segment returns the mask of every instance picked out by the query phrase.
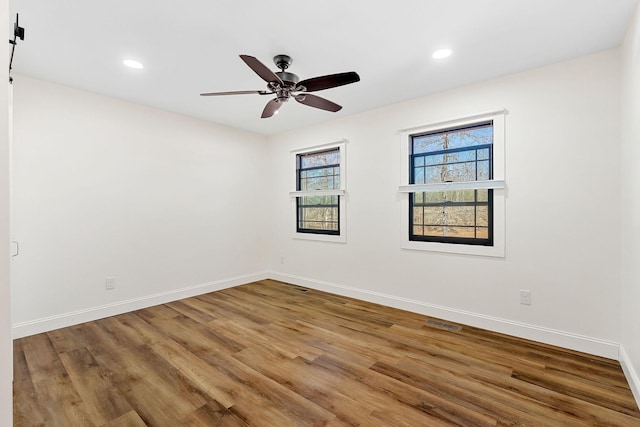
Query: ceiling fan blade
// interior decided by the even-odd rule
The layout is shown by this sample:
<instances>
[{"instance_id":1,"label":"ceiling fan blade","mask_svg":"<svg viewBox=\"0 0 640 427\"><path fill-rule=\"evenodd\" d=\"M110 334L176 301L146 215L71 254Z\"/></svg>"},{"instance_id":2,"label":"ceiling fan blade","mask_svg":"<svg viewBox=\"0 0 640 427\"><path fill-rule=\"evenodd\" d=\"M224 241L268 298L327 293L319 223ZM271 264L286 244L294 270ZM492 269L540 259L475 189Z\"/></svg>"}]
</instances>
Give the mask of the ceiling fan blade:
<instances>
[{"instance_id":1,"label":"ceiling fan blade","mask_svg":"<svg viewBox=\"0 0 640 427\"><path fill-rule=\"evenodd\" d=\"M274 92L265 91L253 90L251 91L239 91L219 92L205 93L201 93L200 96L211 96L232 95L255 94L264 95L271 94Z\"/></svg>"},{"instance_id":2,"label":"ceiling fan blade","mask_svg":"<svg viewBox=\"0 0 640 427\"><path fill-rule=\"evenodd\" d=\"M302 94L295 97L296 101L302 104L320 109L333 112L337 112L343 108L339 105L321 97L310 94Z\"/></svg>"},{"instance_id":3,"label":"ceiling fan blade","mask_svg":"<svg viewBox=\"0 0 640 427\"><path fill-rule=\"evenodd\" d=\"M281 79L273 72L263 64L259 60L252 56L246 55L240 55L240 58L257 74L264 80L269 83L276 83L282 85L283 83Z\"/></svg>"},{"instance_id":4,"label":"ceiling fan blade","mask_svg":"<svg viewBox=\"0 0 640 427\"><path fill-rule=\"evenodd\" d=\"M276 114L279 109L282 105L283 103L275 97L274 99L268 102L265 107L262 113L261 118L267 118L271 117L275 114Z\"/></svg>"},{"instance_id":5,"label":"ceiling fan blade","mask_svg":"<svg viewBox=\"0 0 640 427\"><path fill-rule=\"evenodd\" d=\"M359 75L355 72L345 72L336 74L322 76L303 80L296 85L299 87L304 86L306 92L311 92L340 86L353 83L360 81Z\"/></svg>"}]
</instances>

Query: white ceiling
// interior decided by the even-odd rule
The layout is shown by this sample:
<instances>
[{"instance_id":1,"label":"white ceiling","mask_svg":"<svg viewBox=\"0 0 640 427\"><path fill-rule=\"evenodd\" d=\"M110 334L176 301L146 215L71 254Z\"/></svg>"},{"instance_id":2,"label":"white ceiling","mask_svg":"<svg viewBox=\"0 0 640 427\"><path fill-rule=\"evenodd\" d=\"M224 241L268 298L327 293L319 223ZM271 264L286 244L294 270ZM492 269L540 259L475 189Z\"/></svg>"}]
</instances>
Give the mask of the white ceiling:
<instances>
[{"instance_id":1,"label":"white ceiling","mask_svg":"<svg viewBox=\"0 0 640 427\"><path fill-rule=\"evenodd\" d=\"M26 28L26 39L17 46L14 62L14 72L79 88L267 135L285 131L448 89L620 46L630 18L639 0L403 0L389 1L341 0L295 1L269 0L10 0L11 13L20 13L20 25ZM274 71L272 56L283 53L294 57L290 71L304 78L346 71L358 71L362 82L316 93L345 107L336 114L289 102L276 117L259 119L269 97L256 95L200 97L201 92L266 89L266 84L241 61L238 54L253 55ZM441 47L451 47L455 53L446 60L433 60L430 53ZM124 58L135 58L145 64L144 70L132 70L121 65Z\"/></svg>"}]
</instances>

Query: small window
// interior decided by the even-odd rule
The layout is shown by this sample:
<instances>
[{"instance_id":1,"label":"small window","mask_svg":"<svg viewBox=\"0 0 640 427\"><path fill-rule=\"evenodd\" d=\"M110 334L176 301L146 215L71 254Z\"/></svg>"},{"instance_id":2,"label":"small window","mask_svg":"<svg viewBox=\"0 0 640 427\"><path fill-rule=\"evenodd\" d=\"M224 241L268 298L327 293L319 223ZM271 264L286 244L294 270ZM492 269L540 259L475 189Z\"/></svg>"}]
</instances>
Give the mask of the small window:
<instances>
[{"instance_id":1,"label":"small window","mask_svg":"<svg viewBox=\"0 0 640 427\"><path fill-rule=\"evenodd\" d=\"M487 181L493 179L493 121L468 126L453 128L415 135L411 135L411 153L409 159L409 184L432 184L462 182ZM493 242L493 189L468 189L412 192L409 197L409 240L492 246Z\"/></svg>"},{"instance_id":2,"label":"small window","mask_svg":"<svg viewBox=\"0 0 640 427\"><path fill-rule=\"evenodd\" d=\"M296 220L298 233L308 233L334 235L340 235L340 195L334 194L322 194L327 190L337 190L341 188L340 179L340 151L338 147L330 150L297 155L297 181L296 190L302 192L318 192L317 195L300 196L296 198L297 208L297 216Z\"/></svg>"}]
</instances>

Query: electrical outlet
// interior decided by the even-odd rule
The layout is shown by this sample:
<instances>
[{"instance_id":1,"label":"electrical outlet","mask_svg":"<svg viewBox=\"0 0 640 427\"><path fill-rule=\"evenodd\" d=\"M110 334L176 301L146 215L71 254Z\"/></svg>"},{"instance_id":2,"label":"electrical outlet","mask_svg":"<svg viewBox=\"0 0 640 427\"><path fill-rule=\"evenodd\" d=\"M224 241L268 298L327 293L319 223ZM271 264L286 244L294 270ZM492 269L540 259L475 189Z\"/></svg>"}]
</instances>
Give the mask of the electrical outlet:
<instances>
[{"instance_id":1,"label":"electrical outlet","mask_svg":"<svg viewBox=\"0 0 640 427\"><path fill-rule=\"evenodd\" d=\"M520 290L520 304L525 305L532 305L531 292L530 290Z\"/></svg>"},{"instance_id":2,"label":"electrical outlet","mask_svg":"<svg viewBox=\"0 0 640 427\"><path fill-rule=\"evenodd\" d=\"M281 256L280 259L280 264L284 264L285 262L284 256Z\"/></svg>"},{"instance_id":3,"label":"electrical outlet","mask_svg":"<svg viewBox=\"0 0 640 427\"><path fill-rule=\"evenodd\" d=\"M107 290L111 290L115 289L116 279L115 277L107 277L105 281L105 289Z\"/></svg>"}]
</instances>

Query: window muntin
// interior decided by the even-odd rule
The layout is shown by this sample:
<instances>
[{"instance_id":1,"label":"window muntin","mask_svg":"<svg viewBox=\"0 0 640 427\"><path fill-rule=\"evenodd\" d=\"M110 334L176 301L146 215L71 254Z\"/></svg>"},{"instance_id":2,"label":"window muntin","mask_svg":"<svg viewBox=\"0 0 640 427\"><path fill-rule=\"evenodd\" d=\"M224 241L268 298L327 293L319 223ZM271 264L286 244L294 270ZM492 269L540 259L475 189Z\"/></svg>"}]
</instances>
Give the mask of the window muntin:
<instances>
[{"instance_id":1,"label":"window muntin","mask_svg":"<svg viewBox=\"0 0 640 427\"><path fill-rule=\"evenodd\" d=\"M297 191L340 190L340 152L338 148L318 152L297 154L297 174L296 187ZM296 220L297 226L296 231L300 233L309 233L333 235L340 235L340 195L315 195L313 196L301 196L296 198Z\"/></svg>"},{"instance_id":2,"label":"window muntin","mask_svg":"<svg viewBox=\"0 0 640 427\"><path fill-rule=\"evenodd\" d=\"M409 184L431 184L457 182L487 181L493 179L493 122L488 122L410 136ZM493 189L463 189L461 190L413 192L409 196L409 240L448 243L493 246Z\"/></svg>"}]
</instances>

